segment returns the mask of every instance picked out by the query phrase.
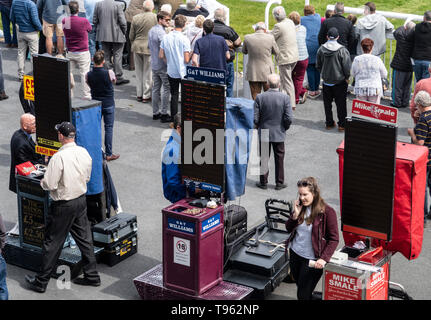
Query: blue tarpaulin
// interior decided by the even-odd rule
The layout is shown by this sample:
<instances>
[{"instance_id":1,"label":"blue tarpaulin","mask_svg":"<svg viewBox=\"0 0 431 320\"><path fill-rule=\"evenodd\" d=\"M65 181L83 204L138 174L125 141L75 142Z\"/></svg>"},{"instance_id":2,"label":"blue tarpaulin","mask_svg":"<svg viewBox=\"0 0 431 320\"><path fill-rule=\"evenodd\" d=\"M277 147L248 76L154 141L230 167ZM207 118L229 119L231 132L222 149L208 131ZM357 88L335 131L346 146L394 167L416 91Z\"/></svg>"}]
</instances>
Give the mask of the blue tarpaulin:
<instances>
[{"instance_id":1,"label":"blue tarpaulin","mask_svg":"<svg viewBox=\"0 0 431 320\"><path fill-rule=\"evenodd\" d=\"M254 127L254 101L249 99L241 98L226 98L226 113L225 136L225 152L226 194L227 200L231 201L245 193L245 189L247 168L252 142L252 130Z\"/></svg>"},{"instance_id":2,"label":"blue tarpaulin","mask_svg":"<svg viewBox=\"0 0 431 320\"><path fill-rule=\"evenodd\" d=\"M72 102L72 120L77 130L76 137L76 144L85 148L88 152L92 159L92 169L90 181L87 184L87 195L93 195L98 194L104 191L103 178L103 164L101 126L101 102L93 100L92 101L75 99Z\"/></svg>"}]
</instances>

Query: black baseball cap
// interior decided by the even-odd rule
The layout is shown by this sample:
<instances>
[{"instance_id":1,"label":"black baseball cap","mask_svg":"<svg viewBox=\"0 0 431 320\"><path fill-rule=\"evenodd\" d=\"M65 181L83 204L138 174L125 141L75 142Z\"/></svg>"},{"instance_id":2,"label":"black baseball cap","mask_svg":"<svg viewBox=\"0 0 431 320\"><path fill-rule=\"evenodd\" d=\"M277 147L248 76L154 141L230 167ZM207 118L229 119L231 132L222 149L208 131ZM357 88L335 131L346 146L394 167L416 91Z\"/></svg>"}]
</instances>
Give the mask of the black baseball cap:
<instances>
[{"instance_id":1,"label":"black baseball cap","mask_svg":"<svg viewBox=\"0 0 431 320\"><path fill-rule=\"evenodd\" d=\"M65 137L70 138L75 137L76 129L74 125L72 123L64 121L65 122L55 125L55 130L59 132Z\"/></svg>"},{"instance_id":2,"label":"black baseball cap","mask_svg":"<svg viewBox=\"0 0 431 320\"><path fill-rule=\"evenodd\" d=\"M329 39L333 40L337 38L338 36L339 38L339 33L337 28L335 27L331 27L328 31L327 35Z\"/></svg>"}]
</instances>

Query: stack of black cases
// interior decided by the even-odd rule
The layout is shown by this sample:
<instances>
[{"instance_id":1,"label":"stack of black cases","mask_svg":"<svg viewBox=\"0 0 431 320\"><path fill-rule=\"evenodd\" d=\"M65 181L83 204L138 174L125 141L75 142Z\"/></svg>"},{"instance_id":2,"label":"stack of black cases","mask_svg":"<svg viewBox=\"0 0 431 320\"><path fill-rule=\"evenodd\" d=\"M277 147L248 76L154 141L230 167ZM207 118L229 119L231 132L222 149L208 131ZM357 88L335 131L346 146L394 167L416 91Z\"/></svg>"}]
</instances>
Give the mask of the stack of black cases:
<instances>
[{"instance_id":1,"label":"stack of black cases","mask_svg":"<svg viewBox=\"0 0 431 320\"><path fill-rule=\"evenodd\" d=\"M286 231L284 224L287 218L286 209L274 209L274 204L280 204L285 205L284 201L269 199L265 205L267 213L264 223L252 228L232 242L229 255L226 259L223 280L250 287L254 289L252 299L263 299L268 295L288 276L289 262L285 249L286 241L289 235Z\"/></svg>"},{"instance_id":2,"label":"stack of black cases","mask_svg":"<svg viewBox=\"0 0 431 320\"><path fill-rule=\"evenodd\" d=\"M224 215L224 234L225 244L231 243L247 231L247 212L245 208L235 204L227 206Z\"/></svg>"},{"instance_id":3,"label":"stack of black cases","mask_svg":"<svg viewBox=\"0 0 431 320\"><path fill-rule=\"evenodd\" d=\"M105 248L99 258L100 262L104 263L110 266L114 266L125 259L136 253L138 244L137 235L137 219L136 215L124 213L120 213L102 222L97 224L92 227L94 244L95 246Z\"/></svg>"}]
</instances>

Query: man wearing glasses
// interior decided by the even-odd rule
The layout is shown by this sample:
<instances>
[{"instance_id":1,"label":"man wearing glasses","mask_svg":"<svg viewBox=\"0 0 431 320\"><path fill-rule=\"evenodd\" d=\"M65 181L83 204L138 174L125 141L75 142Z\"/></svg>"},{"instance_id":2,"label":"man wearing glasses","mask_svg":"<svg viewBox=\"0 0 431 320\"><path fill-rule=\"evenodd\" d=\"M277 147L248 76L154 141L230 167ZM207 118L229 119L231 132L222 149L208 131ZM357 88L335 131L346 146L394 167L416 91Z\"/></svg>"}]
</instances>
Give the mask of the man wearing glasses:
<instances>
[{"instance_id":1,"label":"man wearing glasses","mask_svg":"<svg viewBox=\"0 0 431 320\"><path fill-rule=\"evenodd\" d=\"M153 120L157 120L159 119L164 123L170 120L167 112L169 103L170 87L167 72L167 65L165 61L159 57L160 45L163 38L166 34L165 28L169 27L170 20L170 16L167 12L161 11L157 14L157 25L151 28L148 35L148 46L150 51L151 57L152 81L153 81L152 94ZM163 93L162 90L162 84L163 86Z\"/></svg>"}]
</instances>

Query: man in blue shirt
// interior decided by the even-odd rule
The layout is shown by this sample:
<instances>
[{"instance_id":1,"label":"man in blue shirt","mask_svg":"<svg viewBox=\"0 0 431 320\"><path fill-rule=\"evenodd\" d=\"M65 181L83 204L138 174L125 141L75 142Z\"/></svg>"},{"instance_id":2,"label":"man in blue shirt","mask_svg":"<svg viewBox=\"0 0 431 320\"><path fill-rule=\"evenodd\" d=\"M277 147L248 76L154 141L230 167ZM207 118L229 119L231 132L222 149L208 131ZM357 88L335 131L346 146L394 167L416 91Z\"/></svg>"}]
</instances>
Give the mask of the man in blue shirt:
<instances>
[{"instance_id":1,"label":"man in blue shirt","mask_svg":"<svg viewBox=\"0 0 431 320\"><path fill-rule=\"evenodd\" d=\"M163 192L166 199L173 203L174 203L186 197L186 186L182 182L182 180L179 166L180 162L181 142L181 114L177 113L173 118L172 133L163 151L162 158L162 172Z\"/></svg>"},{"instance_id":2,"label":"man in blue shirt","mask_svg":"<svg viewBox=\"0 0 431 320\"><path fill-rule=\"evenodd\" d=\"M153 80L152 95L153 120L157 120L160 119L162 123L167 122L171 119L167 113L169 101L170 87L167 72L167 66L165 61L159 57L160 46L163 39L166 35L165 27L169 27L170 16L167 12L161 11L157 14L158 24L151 28L148 35L148 46L150 50L151 56L152 80Z\"/></svg>"},{"instance_id":3,"label":"man in blue shirt","mask_svg":"<svg viewBox=\"0 0 431 320\"><path fill-rule=\"evenodd\" d=\"M39 19L36 5L30 0L14 0L11 8L10 19L14 25L18 25L18 57L17 61L18 65L18 76L20 81L22 80L25 73L24 69L27 49L28 47L31 55L36 53L37 55L39 47L39 31L43 29Z\"/></svg>"},{"instance_id":4,"label":"man in blue shirt","mask_svg":"<svg viewBox=\"0 0 431 320\"><path fill-rule=\"evenodd\" d=\"M191 57L190 52L190 41L182 32L187 20L185 16L181 15L177 15L175 19L175 29L165 36L162 41L159 56L161 59L165 59L167 63L167 72L170 85L171 99L170 107L171 115L171 120L177 114L178 108L179 86L182 78L184 78L186 74L186 64L189 63Z\"/></svg>"},{"instance_id":5,"label":"man in blue shirt","mask_svg":"<svg viewBox=\"0 0 431 320\"><path fill-rule=\"evenodd\" d=\"M203 27L204 31L204 36L197 40L194 50L192 58L193 65L199 67L211 68L221 70L226 70L227 62L230 58L229 49L224 38L220 36L213 34L214 26L214 22L209 19L204 21Z\"/></svg>"}]
</instances>

